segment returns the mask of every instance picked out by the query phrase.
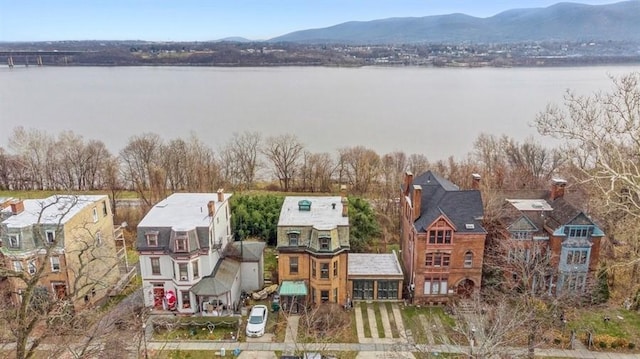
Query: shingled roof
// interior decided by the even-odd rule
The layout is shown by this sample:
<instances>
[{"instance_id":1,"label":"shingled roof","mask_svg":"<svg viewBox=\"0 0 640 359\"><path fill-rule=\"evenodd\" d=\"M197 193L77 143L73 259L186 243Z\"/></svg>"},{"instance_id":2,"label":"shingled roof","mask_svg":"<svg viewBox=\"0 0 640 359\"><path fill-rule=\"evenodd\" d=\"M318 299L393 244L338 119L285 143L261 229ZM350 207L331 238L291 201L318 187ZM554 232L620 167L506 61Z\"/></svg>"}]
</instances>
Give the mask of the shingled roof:
<instances>
[{"instance_id":1,"label":"shingled roof","mask_svg":"<svg viewBox=\"0 0 640 359\"><path fill-rule=\"evenodd\" d=\"M416 185L422 186L421 206L420 215L414 222L415 228L420 232L425 232L427 227L433 223L437 218L443 215L455 225L457 233L486 233L482 226L483 206L481 195L479 190L460 190L458 186L430 171L428 171L414 178L410 190L409 198L413 198L413 191Z\"/></svg>"}]
</instances>

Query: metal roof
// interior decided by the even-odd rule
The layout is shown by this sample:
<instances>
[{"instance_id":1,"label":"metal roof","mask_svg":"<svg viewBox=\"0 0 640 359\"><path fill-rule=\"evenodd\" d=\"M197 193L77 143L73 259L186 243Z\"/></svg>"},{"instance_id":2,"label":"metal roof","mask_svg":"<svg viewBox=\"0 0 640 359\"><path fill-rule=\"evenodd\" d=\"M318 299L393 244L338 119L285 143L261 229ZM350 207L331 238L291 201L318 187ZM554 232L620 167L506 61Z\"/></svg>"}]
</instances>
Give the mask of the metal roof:
<instances>
[{"instance_id":1,"label":"metal roof","mask_svg":"<svg viewBox=\"0 0 640 359\"><path fill-rule=\"evenodd\" d=\"M20 213L10 216L2 222L9 228L22 228L36 224L64 224L86 207L94 205L101 200L108 201L108 196L104 195L55 195L42 199L31 199L23 201L24 206L24 210ZM3 214L11 213L11 208L7 207L2 210Z\"/></svg>"},{"instance_id":2,"label":"metal roof","mask_svg":"<svg viewBox=\"0 0 640 359\"><path fill-rule=\"evenodd\" d=\"M283 281L280 286L279 293L282 296L306 296L308 294L306 285L304 281Z\"/></svg>"},{"instance_id":3,"label":"metal roof","mask_svg":"<svg viewBox=\"0 0 640 359\"><path fill-rule=\"evenodd\" d=\"M348 258L348 276L359 275L395 276L402 276L403 274L400 264L394 251L393 253L385 253L381 254L373 253L349 253Z\"/></svg>"},{"instance_id":4,"label":"metal roof","mask_svg":"<svg viewBox=\"0 0 640 359\"><path fill-rule=\"evenodd\" d=\"M215 205L215 212L233 195L225 193L223 202L218 201L217 193L174 193L154 206L147 214L138 225L140 227L173 227L177 230L181 230L185 231L197 227L208 227L210 220L208 213L208 205L209 201L213 201Z\"/></svg>"}]
</instances>

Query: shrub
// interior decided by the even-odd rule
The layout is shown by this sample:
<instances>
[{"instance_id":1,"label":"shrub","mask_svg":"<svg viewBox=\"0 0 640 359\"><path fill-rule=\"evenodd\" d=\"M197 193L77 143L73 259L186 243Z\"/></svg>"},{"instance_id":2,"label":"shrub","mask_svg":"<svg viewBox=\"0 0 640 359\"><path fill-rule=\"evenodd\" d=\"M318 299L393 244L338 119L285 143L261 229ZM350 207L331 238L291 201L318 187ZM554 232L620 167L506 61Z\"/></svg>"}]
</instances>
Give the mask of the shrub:
<instances>
[{"instance_id":1,"label":"shrub","mask_svg":"<svg viewBox=\"0 0 640 359\"><path fill-rule=\"evenodd\" d=\"M599 347L605 349L603 348L607 348L607 343L603 341L598 341L597 344Z\"/></svg>"},{"instance_id":2,"label":"shrub","mask_svg":"<svg viewBox=\"0 0 640 359\"><path fill-rule=\"evenodd\" d=\"M634 349L636 347L635 343L630 342L627 347L629 348L627 349Z\"/></svg>"}]
</instances>

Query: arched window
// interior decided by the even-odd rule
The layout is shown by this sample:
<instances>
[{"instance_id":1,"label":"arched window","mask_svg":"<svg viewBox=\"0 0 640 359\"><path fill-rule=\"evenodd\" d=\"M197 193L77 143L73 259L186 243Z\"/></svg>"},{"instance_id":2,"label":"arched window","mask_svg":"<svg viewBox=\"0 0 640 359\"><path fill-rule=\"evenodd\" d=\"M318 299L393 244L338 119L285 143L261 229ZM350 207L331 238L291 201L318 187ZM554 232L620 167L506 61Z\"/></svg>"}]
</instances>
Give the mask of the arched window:
<instances>
[{"instance_id":1,"label":"arched window","mask_svg":"<svg viewBox=\"0 0 640 359\"><path fill-rule=\"evenodd\" d=\"M473 265L473 253L470 251L469 251L465 253L464 258L464 267L467 268L471 268Z\"/></svg>"}]
</instances>

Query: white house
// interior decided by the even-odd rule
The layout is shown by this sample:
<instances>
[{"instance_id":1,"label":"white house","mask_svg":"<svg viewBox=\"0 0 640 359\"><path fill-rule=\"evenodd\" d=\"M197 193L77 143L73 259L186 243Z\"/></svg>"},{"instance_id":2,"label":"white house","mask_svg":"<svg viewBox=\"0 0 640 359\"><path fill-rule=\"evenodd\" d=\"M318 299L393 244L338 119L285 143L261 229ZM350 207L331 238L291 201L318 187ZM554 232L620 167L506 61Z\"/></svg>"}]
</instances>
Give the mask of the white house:
<instances>
[{"instance_id":1,"label":"white house","mask_svg":"<svg viewBox=\"0 0 640 359\"><path fill-rule=\"evenodd\" d=\"M233 240L231 233L229 200L231 196L218 189L218 193L175 193L154 206L138 225L137 232L137 248L140 254L140 266L145 305L160 310L174 310L181 313L198 313L216 315L235 307L239 301L241 288L240 261L232 257L225 257L224 250Z\"/></svg>"}]
</instances>

